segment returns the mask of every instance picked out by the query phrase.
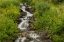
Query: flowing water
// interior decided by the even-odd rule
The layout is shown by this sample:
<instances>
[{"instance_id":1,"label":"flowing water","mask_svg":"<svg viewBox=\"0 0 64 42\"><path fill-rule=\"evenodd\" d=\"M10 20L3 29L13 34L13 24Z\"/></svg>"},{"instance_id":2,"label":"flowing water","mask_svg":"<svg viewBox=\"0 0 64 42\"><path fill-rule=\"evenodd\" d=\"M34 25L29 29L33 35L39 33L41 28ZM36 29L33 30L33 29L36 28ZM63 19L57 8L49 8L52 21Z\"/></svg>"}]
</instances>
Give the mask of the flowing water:
<instances>
[{"instance_id":1,"label":"flowing water","mask_svg":"<svg viewBox=\"0 0 64 42\"><path fill-rule=\"evenodd\" d=\"M22 6L21 9L22 11L27 13L27 15L22 18L20 18L21 21L18 25L19 30L20 29L22 33L21 32L17 39L17 40L14 41L16 42L42 42L39 38L42 36L40 35L34 31L33 30L29 31L28 28L29 30L29 25L30 17L33 17L33 14L28 11L25 10L26 6L22 4L20 5Z\"/></svg>"},{"instance_id":2,"label":"flowing water","mask_svg":"<svg viewBox=\"0 0 64 42\"><path fill-rule=\"evenodd\" d=\"M26 31L28 29L28 26L29 26L29 17L33 17L33 14L25 10L26 7L23 4L21 4L22 7L21 8L23 10L23 12L26 12L28 14L24 18L20 18L22 21L20 24L18 24L18 27L21 31L28 33L27 36L22 37L22 36L19 36L18 39L15 42L25 42L25 40L27 39L27 36L28 36L33 39L31 41L30 40L28 42L34 42L34 40L37 40L36 38L38 38L39 36L38 34L34 33L34 31ZM27 41L26 41L27 42Z\"/></svg>"}]
</instances>

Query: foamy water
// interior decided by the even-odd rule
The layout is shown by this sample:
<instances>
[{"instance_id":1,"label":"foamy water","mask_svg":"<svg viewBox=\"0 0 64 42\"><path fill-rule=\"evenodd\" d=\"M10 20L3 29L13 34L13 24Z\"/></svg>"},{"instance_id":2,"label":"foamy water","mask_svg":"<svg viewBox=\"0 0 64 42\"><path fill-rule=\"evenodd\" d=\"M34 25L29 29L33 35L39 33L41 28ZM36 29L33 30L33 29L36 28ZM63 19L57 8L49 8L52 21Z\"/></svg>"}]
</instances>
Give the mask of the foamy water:
<instances>
[{"instance_id":1,"label":"foamy water","mask_svg":"<svg viewBox=\"0 0 64 42\"><path fill-rule=\"evenodd\" d=\"M48 31L46 31L41 35L39 35L39 34L34 31L30 31L28 30L29 26L30 17L33 17L33 14L28 11L25 10L26 6L25 7L26 3L25 5L21 4L20 3L21 7L21 11L22 9L24 13L25 11L27 14L24 18L20 18L21 21L23 21L18 24L18 28L20 29L23 34L22 36L20 33L20 37L19 35L16 41L15 39L15 42L44 42L40 40L40 38L41 36L44 37L46 35L47 37L46 33L47 35ZM31 8L30 6L29 8ZM26 39L27 41L25 41ZM46 42L46 40L44 41ZM44 36L43 35L44 33ZM29 40L27 40L27 39L28 39Z\"/></svg>"},{"instance_id":2,"label":"foamy water","mask_svg":"<svg viewBox=\"0 0 64 42\"><path fill-rule=\"evenodd\" d=\"M22 3L21 5L22 7L20 8L24 11L22 12L26 12L28 14L23 18L19 18L23 21L19 24L18 23L18 28L22 31L27 30L27 29L29 25L28 21L29 23L29 17L32 17L34 15L24 9L26 8ZM27 32L30 32L28 35L29 36L34 39L38 38L40 36L38 34L34 33L33 33L29 31ZM22 37L23 36L19 36L17 40L14 42L24 42L24 41L26 38L26 36ZM28 41L30 42L34 42L34 40L30 40L32 41Z\"/></svg>"}]
</instances>

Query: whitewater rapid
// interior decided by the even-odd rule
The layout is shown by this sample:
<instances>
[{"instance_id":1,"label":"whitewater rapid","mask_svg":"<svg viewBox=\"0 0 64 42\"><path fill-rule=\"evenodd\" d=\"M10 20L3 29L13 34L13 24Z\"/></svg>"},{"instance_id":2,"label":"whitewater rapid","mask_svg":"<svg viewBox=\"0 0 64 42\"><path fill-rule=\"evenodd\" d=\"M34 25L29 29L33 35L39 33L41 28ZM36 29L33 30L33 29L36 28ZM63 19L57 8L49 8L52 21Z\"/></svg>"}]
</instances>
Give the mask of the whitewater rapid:
<instances>
[{"instance_id":1,"label":"whitewater rapid","mask_svg":"<svg viewBox=\"0 0 64 42\"><path fill-rule=\"evenodd\" d=\"M26 7L22 4L20 5L22 6L21 9L22 11L27 13L27 14L24 18L20 18L21 21L23 21L18 24L18 28L22 31L28 33L24 30L28 30L27 29L29 25L29 18L34 16L33 15L33 14L25 10ZM29 32L28 36L32 38L33 38L33 40L29 41L30 42L34 42L34 40L35 39L39 37L40 36L35 33L33 32L35 31L27 31ZM25 38L26 39L28 38L26 36L22 37L23 36L18 36L18 39L14 42L24 42Z\"/></svg>"},{"instance_id":2,"label":"whitewater rapid","mask_svg":"<svg viewBox=\"0 0 64 42\"><path fill-rule=\"evenodd\" d=\"M48 34L48 30L45 30L45 31L41 33L42 32L37 32L33 30L29 30L32 29L28 26L30 26L29 20L30 22L32 18L30 17L33 17L33 14L30 12L26 10L26 4L20 4L21 8L21 12L22 10L21 15L23 11L24 14L22 15L27 14L21 18L18 18L22 21L18 24L18 29L20 29L21 33L18 34L20 34L16 40L14 41L17 42L52 42L51 39L51 38ZM31 9L31 7L27 7L30 8L27 10Z\"/></svg>"}]
</instances>

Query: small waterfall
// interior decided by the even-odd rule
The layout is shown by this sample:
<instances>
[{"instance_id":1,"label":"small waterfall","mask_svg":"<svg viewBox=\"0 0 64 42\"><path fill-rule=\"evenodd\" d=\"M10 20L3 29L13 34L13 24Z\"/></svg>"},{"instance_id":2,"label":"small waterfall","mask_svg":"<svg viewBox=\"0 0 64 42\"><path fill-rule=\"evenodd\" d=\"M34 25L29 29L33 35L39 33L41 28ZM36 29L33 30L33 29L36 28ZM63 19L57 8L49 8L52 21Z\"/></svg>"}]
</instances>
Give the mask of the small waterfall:
<instances>
[{"instance_id":1,"label":"small waterfall","mask_svg":"<svg viewBox=\"0 0 64 42\"><path fill-rule=\"evenodd\" d=\"M16 42L43 42L43 39L40 38L42 38L40 34L37 33L33 30L29 31L28 29L30 29L29 26L30 17L33 17L33 14L26 10L26 4L21 4L20 3L22 12L25 12L27 14L22 18L18 18L22 21L18 24L18 28L21 30L22 34L21 32L20 34L17 39L17 40L14 41ZM30 8L32 7L27 7ZM46 33L45 31L45 33L44 36ZM43 35L43 34L42 33L42 35Z\"/></svg>"}]
</instances>

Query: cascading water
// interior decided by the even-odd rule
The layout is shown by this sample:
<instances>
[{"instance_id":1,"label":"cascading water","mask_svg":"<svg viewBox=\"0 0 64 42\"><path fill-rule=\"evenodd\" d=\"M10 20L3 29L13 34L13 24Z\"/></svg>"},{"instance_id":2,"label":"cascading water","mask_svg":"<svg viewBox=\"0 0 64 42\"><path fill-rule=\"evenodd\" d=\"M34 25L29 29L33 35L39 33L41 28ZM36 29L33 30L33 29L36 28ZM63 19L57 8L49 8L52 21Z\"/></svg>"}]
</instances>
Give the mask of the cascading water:
<instances>
[{"instance_id":1,"label":"cascading water","mask_svg":"<svg viewBox=\"0 0 64 42\"><path fill-rule=\"evenodd\" d=\"M23 35L18 36L17 40L14 41L17 42L44 42L42 41L41 41L40 37L41 39L41 34L40 36L37 32L36 34L35 31L31 30L33 31L30 31L28 30L29 26L28 28L29 25L30 17L33 17L33 14L28 11L27 12L25 8L27 7L23 4L19 4L21 5L21 9L22 11L27 13L27 15L22 18L19 19L23 22L20 22L18 25L19 30L20 29L22 33L21 34L23 33ZM46 32L45 31L45 33L46 33Z\"/></svg>"},{"instance_id":2,"label":"cascading water","mask_svg":"<svg viewBox=\"0 0 64 42\"><path fill-rule=\"evenodd\" d=\"M34 15L24 9L26 8L22 3L21 5L22 7L20 8L24 11L22 12L26 12L28 14L23 18L19 18L23 21L19 24L18 23L18 27L20 30L25 32L25 29L26 31L29 25L28 21L29 23L29 17L32 17ZM29 32L30 32L28 35L29 36L34 39L35 39L40 36L35 33L33 34L32 32L28 31ZM24 40L28 37L24 36L26 37L19 36L17 40L14 42L24 42ZM33 42L35 40L32 40L28 42Z\"/></svg>"}]
</instances>

